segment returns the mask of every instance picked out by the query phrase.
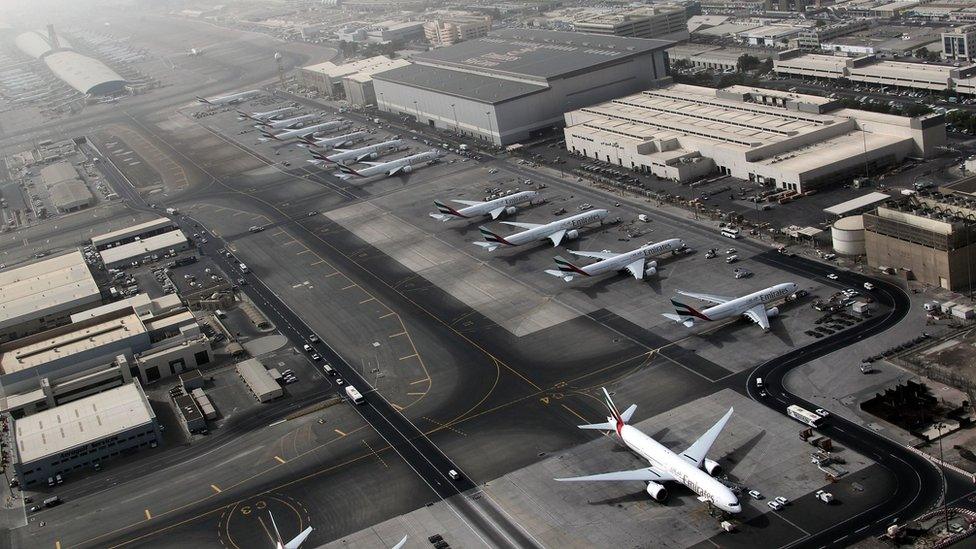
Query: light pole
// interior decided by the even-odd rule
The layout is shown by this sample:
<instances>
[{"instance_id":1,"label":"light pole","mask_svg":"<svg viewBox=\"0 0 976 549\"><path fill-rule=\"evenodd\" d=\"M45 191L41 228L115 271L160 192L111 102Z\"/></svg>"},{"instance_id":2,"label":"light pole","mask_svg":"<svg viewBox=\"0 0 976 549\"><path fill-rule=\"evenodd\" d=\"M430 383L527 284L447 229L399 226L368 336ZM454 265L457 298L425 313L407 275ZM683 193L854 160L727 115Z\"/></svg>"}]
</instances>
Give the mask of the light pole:
<instances>
[{"instance_id":1,"label":"light pole","mask_svg":"<svg viewBox=\"0 0 976 549\"><path fill-rule=\"evenodd\" d=\"M456 134L460 134L459 125L455 105L456 104L452 103L451 106L454 117L455 123L455 128Z\"/></svg>"},{"instance_id":2,"label":"light pole","mask_svg":"<svg viewBox=\"0 0 976 549\"><path fill-rule=\"evenodd\" d=\"M379 93L380 97L380 103L381 105L385 103L384 98L384 93L382 92ZM380 110L382 110L381 108Z\"/></svg>"},{"instance_id":3,"label":"light pole","mask_svg":"<svg viewBox=\"0 0 976 549\"><path fill-rule=\"evenodd\" d=\"M491 115L491 111L486 111L485 113L489 123L489 141L494 145L493 135L494 131L493 126Z\"/></svg>"},{"instance_id":4,"label":"light pole","mask_svg":"<svg viewBox=\"0 0 976 549\"><path fill-rule=\"evenodd\" d=\"M940 470L943 476L943 480L946 487L946 492L943 496L944 514L946 532L949 533L949 522L948 499L948 485L944 468L945 464L943 452L942 434L943 428L947 427L941 420L937 425L939 433L940 465Z\"/></svg>"}]
</instances>

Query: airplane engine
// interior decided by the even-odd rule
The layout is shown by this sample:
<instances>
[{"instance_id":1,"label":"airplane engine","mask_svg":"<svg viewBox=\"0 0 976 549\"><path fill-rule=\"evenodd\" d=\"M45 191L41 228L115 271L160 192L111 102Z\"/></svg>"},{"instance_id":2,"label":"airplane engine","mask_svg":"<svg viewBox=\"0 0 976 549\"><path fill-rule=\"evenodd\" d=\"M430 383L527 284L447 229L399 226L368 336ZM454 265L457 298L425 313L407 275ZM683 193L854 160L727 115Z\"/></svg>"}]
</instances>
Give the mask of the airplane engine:
<instances>
[{"instance_id":1,"label":"airplane engine","mask_svg":"<svg viewBox=\"0 0 976 549\"><path fill-rule=\"evenodd\" d=\"M510 206L505 208L505 213L508 215L512 215L516 213L517 209L515 206Z\"/></svg>"},{"instance_id":2,"label":"airplane engine","mask_svg":"<svg viewBox=\"0 0 976 549\"><path fill-rule=\"evenodd\" d=\"M645 266L645 275L650 276L654 276L657 272L657 261L650 261Z\"/></svg>"},{"instance_id":3,"label":"airplane engine","mask_svg":"<svg viewBox=\"0 0 976 549\"><path fill-rule=\"evenodd\" d=\"M705 471L711 476L715 476L721 473L722 469L720 464L712 460L706 458L703 463Z\"/></svg>"},{"instance_id":4,"label":"airplane engine","mask_svg":"<svg viewBox=\"0 0 976 549\"><path fill-rule=\"evenodd\" d=\"M408 174L412 172L413 171L413 167L409 165L408 166L404 166L401 171L403 173Z\"/></svg>"},{"instance_id":5,"label":"airplane engine","mask_svg":"<svg viewBox=\"0 0 976 549\"><path fill-rule=\"evenodd\" d=\"M660 503L666 502L669 496L667 489L662 485L652 481L647 481L646 493L656 501Z\"/></svg>"},{"instance_id":6,"label":"airplane engine","mask_svg":"<svg viewBox=\"0 0 976 549\"><path fill-rule=\"evenodd\" d=\"M572 240L579 238L579 234L578 230L568 230L564 236L565 239Z\"/></svg>"},{"instance_id":7,"label":"airplane engine","mask_svg":"<svg viewBox=\"0 0 976 549\"><path fill-rule=\"evenodd\" d=\"M375 159L378 157L378 153L377 152L373 152L369 154L368 157L371 160Z\"/></svg>"},{"instance_id":8,"label":"airplane engine","mask_svg":"<svg viewBox=\"0 0 976 549\"><path fill-rule=\"evenodd\" d=\"M779 315L779 311L778 307L773 307L768 309L767 308L766 313L768 318L773 318Z\"/></svg>"}]
</instances>

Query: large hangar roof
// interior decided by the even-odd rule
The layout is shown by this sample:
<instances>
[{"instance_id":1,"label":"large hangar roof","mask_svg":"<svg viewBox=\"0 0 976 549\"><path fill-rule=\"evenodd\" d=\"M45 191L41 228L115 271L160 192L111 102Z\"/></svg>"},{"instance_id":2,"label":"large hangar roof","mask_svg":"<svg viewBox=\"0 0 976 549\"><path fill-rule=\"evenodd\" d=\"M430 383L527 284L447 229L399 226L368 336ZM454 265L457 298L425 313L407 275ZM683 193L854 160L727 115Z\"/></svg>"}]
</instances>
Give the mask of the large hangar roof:
<instances>
[{"instance_id":1,"label":"large hangar roof","mask_svg":"<svg viewBox=\"0 0 976 549\"><path fill-rule=\"evenodd\" d=\"M46 34L39 31L30 31L19 34L15 39L15 43L22 52L36 59L43 57L54 49L49 42ZM70 43L58 35L59 49L69 49L72 47Z\"/></svg>"},{"instance_id":2,"label":"large hangar roof","mask_svg":"<svg viewBox=\"0 0 976 549\"><path fill-rule=\"evenodd\" d=\"M675 42L664 40L642 39L569 32L528 29L500 29L491 33L488 37L466 41L450 46L415 55L412 59L417 63L472 70L482 69L486 72L544 79L567 75L602 65L616 63L635 56L670 47Z\"/></svg>"},{"instance_id":3,"label":"large hangar roof","mask_svg":"<svg viewBox=\"0 0 976 549\"><path fill-rule=\"evenodd\" d=\"M518 81L492 77L430 66L414 64L372 75L374 80L383 80L491 104L499 103L548 89L546 86L530 84Z\"/></svg>"},{"instance_id":4,"label":"large hangar roof","mask_svg":"<svg viewBox=\"0 0 976 549\"><path fill-rule=\"evenodd\" d=\"M59 51L45 56L44 60L52 72L62 80L78 91L84 94L96 94L109 93L121 89L125 83L124 78L98 60L85 56L73 51Z\"/></svg>"}]
</instances>

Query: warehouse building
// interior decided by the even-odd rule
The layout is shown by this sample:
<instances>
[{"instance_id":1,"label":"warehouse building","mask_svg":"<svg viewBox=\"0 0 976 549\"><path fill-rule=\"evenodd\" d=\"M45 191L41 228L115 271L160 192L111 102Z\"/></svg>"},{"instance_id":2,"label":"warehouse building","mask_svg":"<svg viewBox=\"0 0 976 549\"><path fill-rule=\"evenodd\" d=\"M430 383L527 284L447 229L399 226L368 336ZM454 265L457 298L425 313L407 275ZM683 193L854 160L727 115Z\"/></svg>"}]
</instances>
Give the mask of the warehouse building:
<instances>
[{"instance_id":1,"label":"warehouse building","mask_svg":"<svg viewBox=\"0 0 976 549\"><path fill-rule=\"evenodd\" d=\"M263 403L282 396L283 392L281 386L272 376L262 363L257 359L252 358L235 364L238 374L258 401Z\"/></svg>"},{"instance_id":2,"label":"warehouse building","mask_svg":"<svg viewBox=\"0 0 976 549\"><path fill-rule=\"evenodd\" d=\"M692 181L715 172L801 193L825 185L849 180L867 169L874 173L909 156L931 157L946 140L944 117L938 115L910 118L842 108L837 100L776 90L736 86L720 89L677 84L628 96L566 113L565 143L568 150L587 157L675 181Z\"/></svg>"},{"instance_id":3,"label":"warehouse building","mask_svg":"<svg viewBox=\"0 0 976 549\"><path fill-rule=\"evenodd\" d=\"M326 62L301 68L299 72L299 77L303 85L308 88L314 89L330 97L352 97L351 102L364 105L369 103L360 103L363 96L373 96L371 78L374 73L410 65L409 61L401 59L392 59L384 55L380 55L339 65L331 62ZM349 78L358 79L351 86L346 83ZM361 89L367 84L370 89L368 91Z\"/></svg>"},{"instance_id":4,"label":"warehouse building","mask_svg":"<svg viewBox=\"0 0 976 549\"><path fill-rule=\"evenodd\" d=\"M160 217L129 227L124 228L97 236L91 238L91 243L97 251L101 251L111 247L129 243L141 239L176 230L177 226L169 218L163 217Z\"/></svg>"},{"instance_id":5,"label":"warehouse building","mask_svg":"<svg viewBox=\"0 0 976 549\"><path fill-rule=\"evenodd\" d=\"M49 258L24 266L0 271L0 343L42 331L68 322L70 314L101 304L102 300L101 293L83 256L79 250L62 255Z\"/></svg>"},{"instance_id":6,"label":"warehouse building","mask_svg":"<svg viewBox=\"0 0 976 549\"><path fill-rule=\"evenodd\" d=\"M144 385L211 362L211 349L209 340L201 331L192 313L182 307L169 310L156 315L138 314L133 307L111 311L0 345L0 388L8 399L6 411L11 408L9 398L15 395L23 395L16 399L18 406L27 409L50 406L52 394L45 394L45 386L77 381L74 391L83 391L95 386L111 385L119 376L140 379ZM110 376L103 373L109 370L116 372Z\"/></svg>"},{"instance_id":7,"label":"warehouse building","mask_svg":"<svg viewBox=\"0 0 976 549\"><path fill-rule=\"evenodd\" d=\"M490 16L481 15L449 14L445 17L439 17L434 20L424 24L424 32L425 38L433 47L440 47L449 46L461 42L486 36L491 29L492 20Z\"/></svg>"},{"instance_id":8,"label":"warehouse building","mask_svg":"<svg viewBox=\"0 0 976 549\"><path fill-rule=\"evenodd\" d=\"M170 251L181 251L189 248L189 241L181 230L177 229L171 231L158 234L102 250L100 254L102 262L106 268L114 268L125 265L149 255L162 253Z\"/></svg>"},{"instance_id":9,"label":"warehouse building","mask_svg":"<svg viewBox=\"0 0 976 549\"><path fill-rule=\"evenodd\" d=\"M74 212L89 207L94 204L95 198L86 184L80 179L76 170L70 162L59 162L46 166L40 170L40 175L49 193L56 208L62 213Z\"/></svg>"},{"instance_id":10,"label":"warehouse building","mask_svg":"<svg viewBox=\"0 0 976 549\"><path fill-rule=\"evenodd\" d=\"M119 387L13 421L13 458L14 470L22 487L27 488L45 484L58 475L66 476L139 449L157 446L161 440L157 418L140 384L136 381Z\"/></svg>"},{"instance_id":11,"label":"warehouse building","mask_svg":"<svg viewBox=\"0 0 976 549\"><path fill-rule=\"evenodd\" d=\"M932 92L942 92L954 90L958 93L976 94L976 65L968 65L960 67L893 61L883 61L872 55L864 55L851 57L817 54L805 54L798 49L781 52L774 59L773 70L780 75L819 78L830 80L846 79L856 84L897 87Z\"/></svg>"},{"instance_id":12,"label":"warehouse building","mask_svg":"<svg viewBox=\"0 0 976 549\"><path fill-rule=\"evenodd\" d=\"M15 38L15 44L24 53L33 58L43 60L54 75L82 94L99 95L119 93L125 89L126 80L102 62L76 52L64 38L55 35L53 27L49 27L47 34L37 31L25 32Z\"/></svg>"},{"instance_id":13,"label":"warehouse building","mask_svg":"<svg viewBox=\"0 0 976 549\"><path fill-rule=\"evenodd\" d=\"M414 55L412 65L374 74L373 79L379 110L415 117L421 123L482 139L498 145L505 145L529 138L549 128L562 126L564 112L650 87L668 76L666 49L672 42L564 32L523 29L505 29L492 32L488 37Z\"/></svg>"},{"instance_id":14,"label":"warehouse building","mask_svg":"<svg viewBox=\"0 0 976 549\"><path fill-rule=\"evenodd\" d=\"M389 59L382 56L383 60L378 60L355 73L342 77L342 88L346 99L351 105L362 106L375 106L377 102L373 81L373 75L391 69L409 66L410 62L404 59Z\"/></svg>"},{"instance_id":15,"label":"warehouse building","mask_svg":"<svg viewBox=\"0 0 976 549\"><path fill-rule=\"evenodd\" d=\"M975 283L973 268L976 257L976 198L960 193L943 194L939 192L921 193L886 204L864 215L864 240L868 264L873 267L888 267L896 269L907 277L931 285L954 291L969 289Z\"/></svg>"}]
</instances>

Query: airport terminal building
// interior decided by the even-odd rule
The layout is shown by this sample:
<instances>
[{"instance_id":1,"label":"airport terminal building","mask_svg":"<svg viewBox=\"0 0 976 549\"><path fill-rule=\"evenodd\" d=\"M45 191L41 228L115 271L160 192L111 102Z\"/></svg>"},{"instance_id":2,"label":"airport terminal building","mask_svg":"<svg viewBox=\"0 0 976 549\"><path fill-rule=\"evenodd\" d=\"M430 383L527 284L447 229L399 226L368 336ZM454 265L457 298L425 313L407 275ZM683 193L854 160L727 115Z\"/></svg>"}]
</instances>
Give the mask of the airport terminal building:
<instances>
[{"instance_id":1,"label":"airport terminal building","mask_svg":"<svg viewBox=\"0 0 976 549\"><path fill-rule=\"evenodd\" d=\"M906 156L931 157L946 141L944 117L936 115L911 118L843 108L837 100L774 90L737 86L720 89L677 84L629 95L566 113L565 147L579 155L679 182L693 181L715 172L799 193L854 177L867 169L875 174L881 167L901 162Z\"/></svg>"},{"instance_id":2,"label":"airport terminal building","mask_svg":"<svg viewBox=\"0 0 976 549\"><path fill-rule=\"evenodd\" d=\"M669 75L666 48L673 44L669 41L526 29L501 29L484 38L464 42L413 56L410 65L372 75L377 104L380 110L415 117L420 123L472 136L501 146L527 139L542 130L562 125L564 112L642 90L654 85Z\"/></svg>"}]
</instances>

